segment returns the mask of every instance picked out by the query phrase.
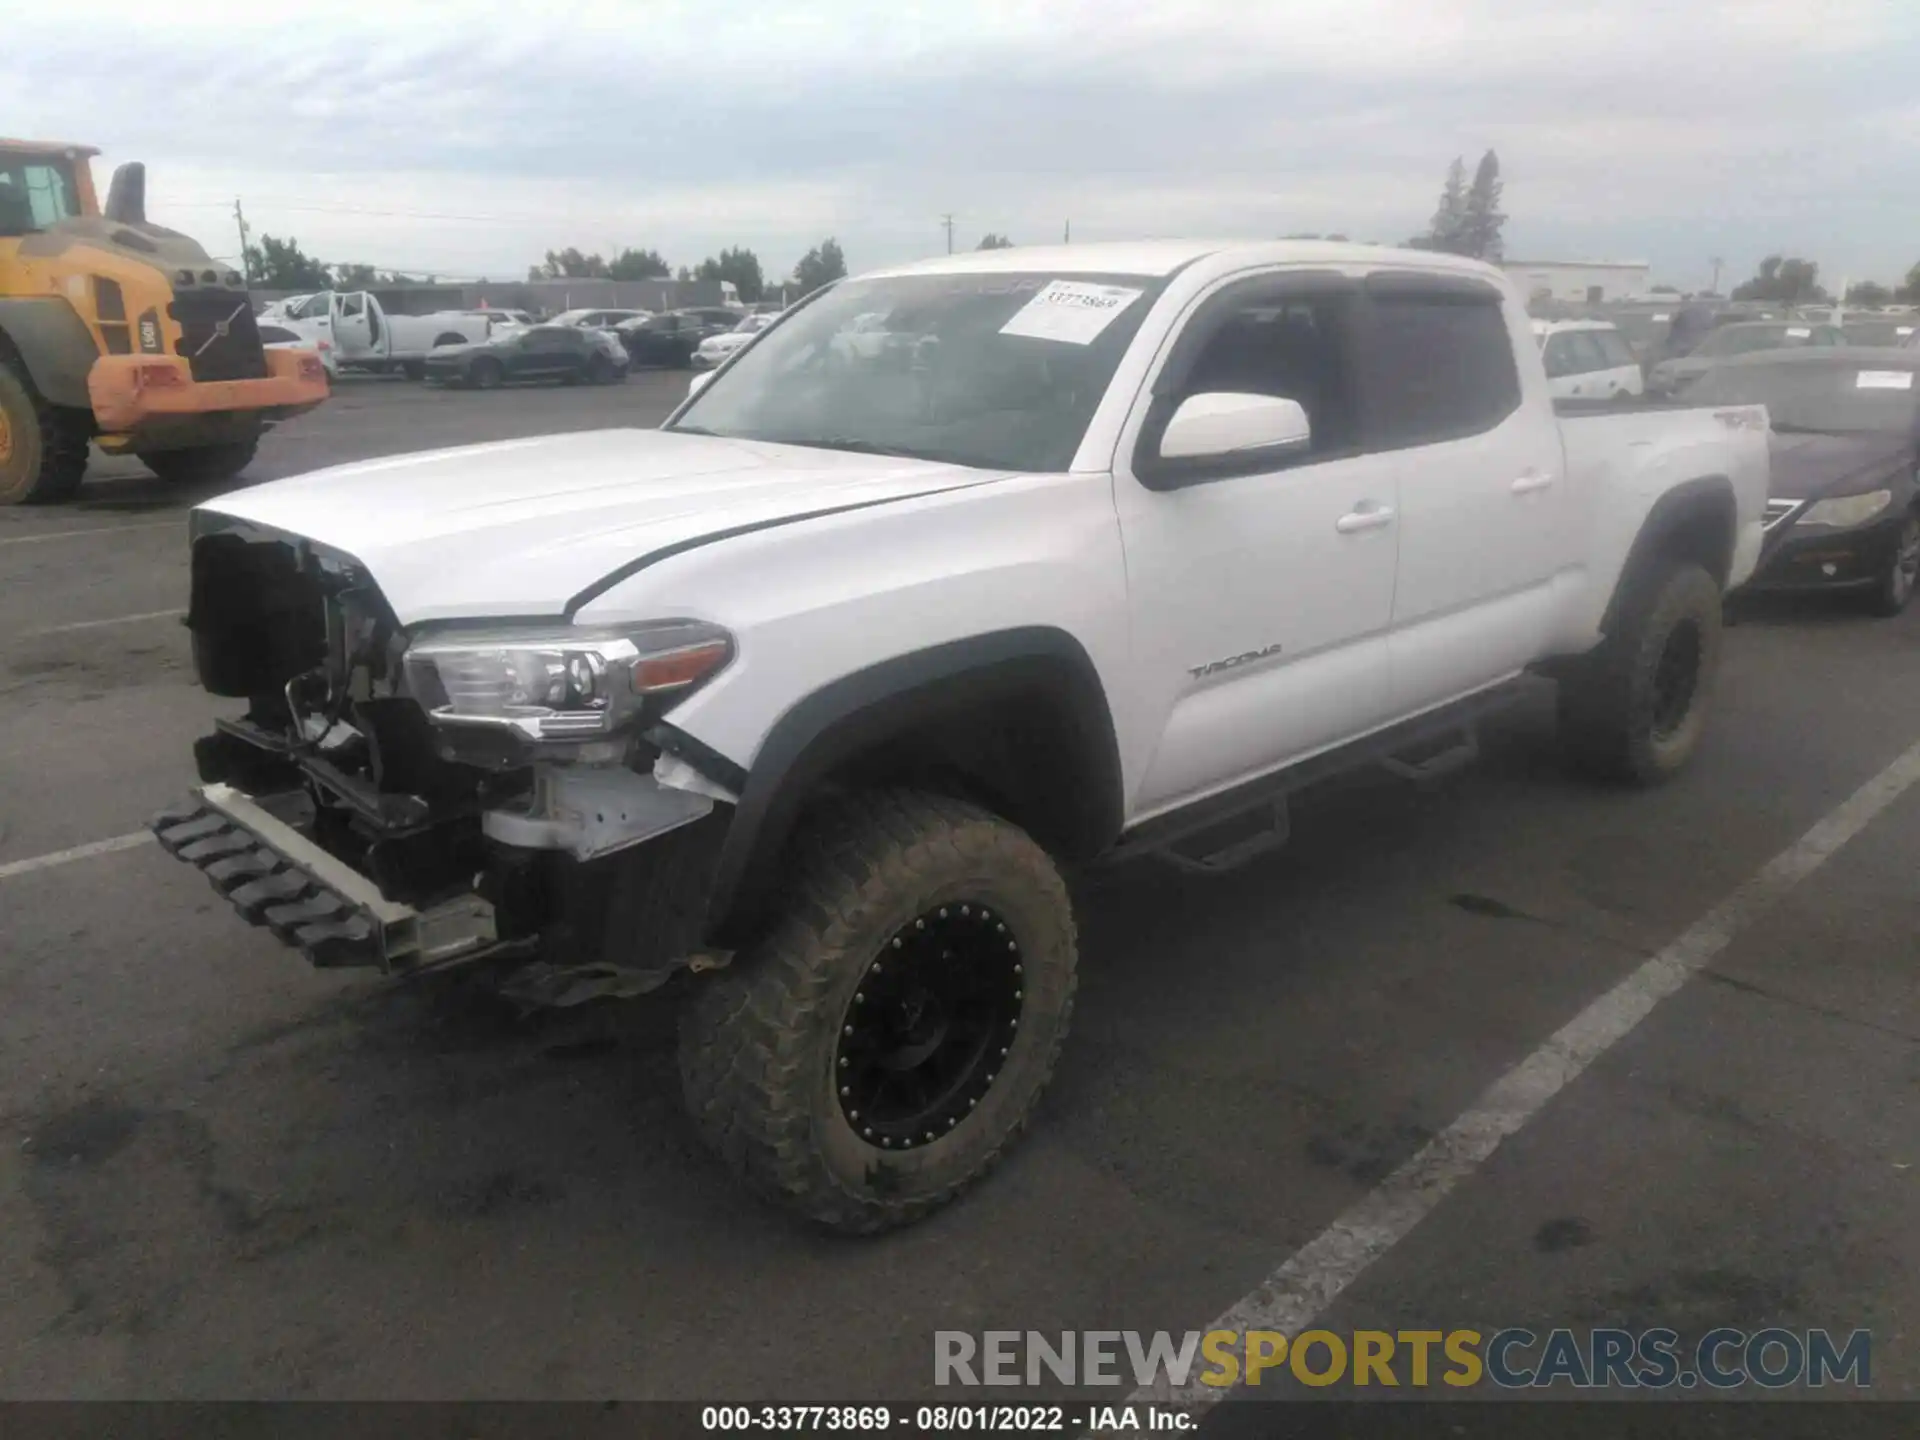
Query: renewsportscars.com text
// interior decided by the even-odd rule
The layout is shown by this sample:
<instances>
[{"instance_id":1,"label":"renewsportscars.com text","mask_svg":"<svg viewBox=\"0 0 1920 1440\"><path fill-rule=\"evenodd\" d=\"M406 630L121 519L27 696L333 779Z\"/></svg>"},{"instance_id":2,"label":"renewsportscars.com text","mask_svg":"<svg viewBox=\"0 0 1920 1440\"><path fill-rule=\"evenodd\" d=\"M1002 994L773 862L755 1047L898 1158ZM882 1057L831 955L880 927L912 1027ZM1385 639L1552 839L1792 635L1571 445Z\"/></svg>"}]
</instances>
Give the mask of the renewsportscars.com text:
<instances>
[{"instance_id":1,"label":"renewsportscars.com text","mask_svg":"<svg viewBox=\"0 0 1920 1440\"><path fill-rule=\"evenodd\" d=\"M936 1331L934 1377L939 1386L998 1387L1053 1385L1183 1389L1193 1384L1214 1388L1292 1381L1311 1387L1467 1388L1488 1384L1509 1389L1628 1389L1846 1386L1864 1390L1871 1384L1871 1332L1715 1329L1687 1342L1673 1329L1554 1329L1543 1334L1516 1327L1487 1333L1475 1330L1308 1330L1291 1337L1279 1331L1141 1332Z\"/></svg>"}]
</instances>

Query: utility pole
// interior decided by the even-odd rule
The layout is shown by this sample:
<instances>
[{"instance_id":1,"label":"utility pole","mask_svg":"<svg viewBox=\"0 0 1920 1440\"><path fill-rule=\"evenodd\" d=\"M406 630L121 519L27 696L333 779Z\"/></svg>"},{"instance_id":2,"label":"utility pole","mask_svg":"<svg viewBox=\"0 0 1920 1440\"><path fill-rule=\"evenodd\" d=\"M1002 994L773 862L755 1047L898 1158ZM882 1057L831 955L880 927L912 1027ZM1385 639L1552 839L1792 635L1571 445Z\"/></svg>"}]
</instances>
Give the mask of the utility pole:
<instances>
[{"instance_id":1,"label":"utility pole","mask_svg":"<svg viewBox=\"0 0 1920 1440\"><path fill-rule=\"evenodd\" d=\"M1063 243L1071 244L1071 224L1070 219L1065 222L1063 237Z\"/></svg>"},{"instance_id":2,"label":"utility pole","mask_svg":"<svg viewBox=\"0 0 1920 1440\"><path fill-rule=\"evenodd\" d=\"M239 235L243 274L246 286L250 287L252 283L247 225L245 221L240 198L236 197L234 211Z\"/></svg>"},{"instance_id":3,"label":"utility pole","mask_svg":"<svg viewBox=\"0 0 1920 1440\"><path fill-rule=\"evenodd\" d=\"M943 214L942 221L946 234L947 253L951 255L953 251L954 217L951 213Z\"/></svg>"},{"instance_id":4,"label":"utility pole","mask_svg":"<svg viewBox=\"0 0 1920 1440\"><path fill-rule=\"evenodd\" d=\"M1720 293L1720 279L1722 267L1724 263L1722 257L1710 257L1713 270L1712 292L1717 295Z\"/></svg>"}]
</instances>

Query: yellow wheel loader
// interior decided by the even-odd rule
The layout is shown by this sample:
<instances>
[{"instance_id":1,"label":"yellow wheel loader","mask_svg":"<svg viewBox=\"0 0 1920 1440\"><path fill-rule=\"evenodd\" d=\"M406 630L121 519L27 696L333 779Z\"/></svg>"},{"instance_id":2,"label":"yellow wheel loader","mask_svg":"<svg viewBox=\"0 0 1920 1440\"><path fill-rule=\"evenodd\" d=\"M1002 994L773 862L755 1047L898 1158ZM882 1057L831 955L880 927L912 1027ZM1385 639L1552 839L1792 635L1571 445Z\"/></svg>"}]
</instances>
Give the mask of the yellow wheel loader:
<instances>
[{"instance_id":1,"label":"yellow wheel loader","mask_svg":"<svg viewBox=\"0 0 1920 1440\"><path fill-rule=\"evenodd\" d=\"M197 242L145 219L145 168L133 163L117 169L104 210L98 203L90 171L90 146L0 139L0 505L55 501L70 497L82 479L92 443L111 454L134 453L164 480L212 482L241 474L267 427L324 402L329 386L318 354L298 350L263 350L242 275L215 262Z\"/></svg>"}]
</instances>

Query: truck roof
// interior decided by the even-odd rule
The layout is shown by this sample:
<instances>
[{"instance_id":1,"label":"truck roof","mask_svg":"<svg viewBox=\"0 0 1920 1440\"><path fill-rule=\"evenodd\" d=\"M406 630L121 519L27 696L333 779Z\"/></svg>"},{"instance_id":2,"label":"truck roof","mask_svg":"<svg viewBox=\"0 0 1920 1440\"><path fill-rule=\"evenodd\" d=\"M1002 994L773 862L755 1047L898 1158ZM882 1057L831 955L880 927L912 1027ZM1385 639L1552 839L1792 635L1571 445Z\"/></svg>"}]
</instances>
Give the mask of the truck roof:
<instances>
[{"instance_id":1,"label":"truck roof","mask_svg":"<svg viewBox=\"0 0 1920 1440\"><path fill-rule=\"evenodd\" d=\"M1114 274L1165 276L1203 259L1228 258L1250 264L1378 265L1385 262L1475 274L1503 281L1500 271L1482 262L1440 252L1331 241L1243 241L1149 240L1027 247L965 252L866 273L881 276L920 274L1046 271L1057 274Z\"/></svg>"},{"instance_id":2,"label":"truck roof","mask_svg":"<svg viewBox=\"0 0 1920 1440\"><path fill-rule=\"evenodd\" d=\"M72 157L90 157L100 153L97 147L75 143L52 141L37 141L0 137L0 152L9 152L17 154L42 154Z\"/></svg>"}]
</instances>

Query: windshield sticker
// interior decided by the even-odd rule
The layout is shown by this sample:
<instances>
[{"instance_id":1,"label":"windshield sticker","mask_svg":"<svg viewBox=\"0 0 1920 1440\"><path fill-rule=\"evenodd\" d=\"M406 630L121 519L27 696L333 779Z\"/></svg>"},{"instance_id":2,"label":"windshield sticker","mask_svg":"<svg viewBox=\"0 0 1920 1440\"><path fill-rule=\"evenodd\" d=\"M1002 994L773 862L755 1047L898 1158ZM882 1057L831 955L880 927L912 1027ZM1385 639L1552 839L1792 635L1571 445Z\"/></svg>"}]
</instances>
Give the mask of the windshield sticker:
<instances>
[{"instance_id":1,"label":"windshield sticker","mask_svg":"<svg viewBox=\"0 0 1920 1440\"><path fill-rule=\"evenodd\" d=\"M1655 322L1662 322L1669 321L1671 317L1669 313L1655 313L1650 318Z\"/></svg>"},{"instance_id":2,"label":"windshield sticker","mask_svg":"<svg viewBox=\"0 0 1920 1440\"><path fill-rule=\"evenodd\" d=\"M1812 329L1805 327L1788 327L1785 332L1786 336L1792 338L1810 338Z\"/></svg>"},{"instance_id":3,"label":"windshield sticker","mask_svg":"<svg viewBox=\"0 0 1920 1440\"><path fill-rule=\"evenodd\" d=\"M1905 336L1911 335L1914 331L1914 327L1910 326L1896 326L1895 331L1896 335Z\"/></svg>"},{"instance_id":4,"label":"windshield sticker","mask_svg":"<svg viewBox=\"0 0 1920 1440\"><path fill-rule=\"evenodd\" d=\"M1090 344L1143 292L1139 289L1059 280L1054 280L1038 293L1000 328L1003 335L1041 339L1082 346Z\"/></svg>"},{"instance_id":5,"label":"windshield sticker","mask_svg":"<svg viewBox=\"0 0 1920 1440\"><path fill-rule=\"evenodd\" d=\"M1914 382L1914 373L1910 371L1879 371L1861 370L1856 376L1856 389L1911 390Z\"/></svg>"}]
</instances>

